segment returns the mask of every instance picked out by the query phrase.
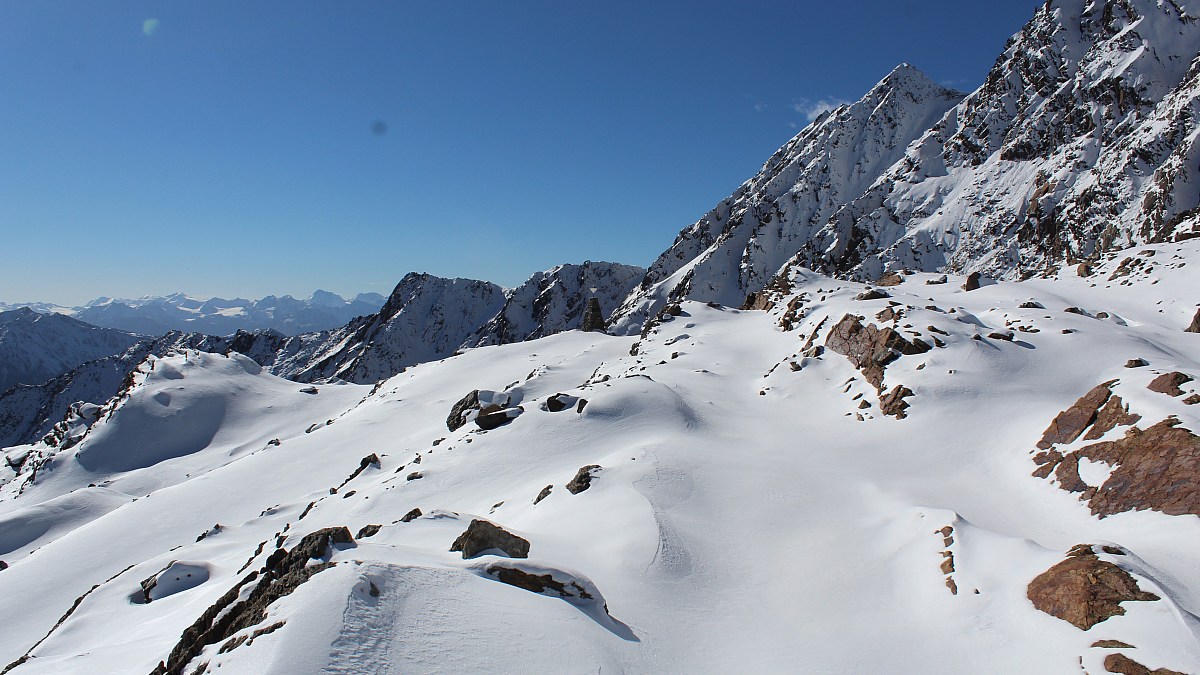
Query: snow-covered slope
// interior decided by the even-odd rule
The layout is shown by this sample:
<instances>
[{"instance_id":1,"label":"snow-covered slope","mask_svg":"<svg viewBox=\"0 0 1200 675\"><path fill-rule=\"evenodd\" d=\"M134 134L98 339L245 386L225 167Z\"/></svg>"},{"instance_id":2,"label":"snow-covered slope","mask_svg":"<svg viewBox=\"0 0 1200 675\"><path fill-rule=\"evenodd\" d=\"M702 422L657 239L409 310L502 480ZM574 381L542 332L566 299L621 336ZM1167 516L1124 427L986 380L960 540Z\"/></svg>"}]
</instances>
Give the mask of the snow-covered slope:
<instances>
[{"instance_id":1,"label":"snow-covered slope","mask_svg":"<svg viewBox=\"0 0 1200 675\"><path fill-rule=\"evenodd\" d=\"M904 149L961 99L963 95L936 85L915 67L905 64L897 67L860 100L825 113L778 150L757 174L696 223L682 230L671 247L654 262L638 289L616 313L621 327L635 327L669 301L685 298L739 306L749 292L760 290L790 257L808 245L835 211L869 187L884 170L903 157Z\"/></svg>"},{"instance_id":2,"label":"snow-covered slope","mask_svg":"<svg viewBox=\"0 0 1200 675\"><path fill-rule=\"evenodd\" d=\"M479 348L410 369L376 386L296 384L273 377L247 358L190 353L145 363L122 395L102 408L82 439L8 449L9 477L0 490L0 624L0 659L13 673L148 672L164 661L168 672L981 672L1100 672L1120 654L1154 669L1200 670L1200 493L1193 480L1200 449L1197 383L1170 374L1200 375L1200 334L1189 333L1200 241L1148 246L1096 262L1089 278L1065 268L1053 278L989 283L969 293L930 274L910 274L883 293L798 268L757 299L768 311L741 311L687 302L662 314L640 339L574 331L528 342ZM474 520L486 520L528 541L527 558L449 550ZM508 412L449 430L443 419L475 401L497 403ZM1165 455L1140 440L1163 437L1166 422L1173 450ZM1100 386L1108 403L1089 418L1086 398Z\"/></svg>"},{"instance_id":3,"label":"snow-covered slope","mask_svg":"<svg viewBox=\"0 0 1200 675\"><path fill-rule=\"evenodd\" d=\"M268 296L258 300L211 298L196 298L179 293L163 297L147 297L135 299L99 298L79 307L68 308L38 303L22 304L42 313L52 312L69 315L91 324L151 335L163 334L172 331L196 332L212 335L228 335L237 331L274 330L289 335L337 328L356 317L376 312L386 299L377 293L362 293L349 301L324 290L317 290L308 299L300 300L287 295L280 297ZM0 302L0 310L8 307Z\"/></svg>"},{"instance_id":4,"label":"snow-covered slope","mask_svg":"<svg viewBox=\"0 0 1200 675\"><path fill-rule=\"evenodd\" d=\"M59 314L41 314L27 308L22 308L0 313L0 394L17 384L38 384L85 362L124 351L140 339L138 335L99 327Z\"/></svg>"},{"instance_id":5,"label":"snow-covered slope","mask_svg":"<svg viewBox=\"0 0 1200 675\"><path fill-rule=\"evenodd\" d=\"M34 442L49 432L54 424L64 419L72 405L78 402L102 404L118 392L129 373L150 355L166 355L186 348L212 352L226 352L229 348L230 339L173 331L158 338L141 340L121 352L85 362L42 383L18 385L0 394L0 447Z\"/></svg>"}]
</instances>

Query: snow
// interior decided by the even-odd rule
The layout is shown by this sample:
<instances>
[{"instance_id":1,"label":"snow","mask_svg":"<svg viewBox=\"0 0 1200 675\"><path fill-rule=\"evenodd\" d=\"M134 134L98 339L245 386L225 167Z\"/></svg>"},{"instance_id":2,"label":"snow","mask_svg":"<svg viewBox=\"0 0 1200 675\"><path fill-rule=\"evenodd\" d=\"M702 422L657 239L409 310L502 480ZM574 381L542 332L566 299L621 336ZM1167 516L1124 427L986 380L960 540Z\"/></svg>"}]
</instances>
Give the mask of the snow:
<instances>
[{"instance_id":1,"label":"snow","mask_svg":"<svg viewBox=\"0 0 1200 675\"><path fill-rule=\"evenodd\" d=\"M931 287L922 273L908 277L889 299L913 306L899 323L940 328L946 348L900 359L886 369L885 386L903 383L917 392L905 421L879 415L876 394L844 357L828 352L787 368L819 321L852 312L873 318L890 300L854 301L864 286L798 271L790 298L806 292L805 316L791 333L776 326L786 301L770 312L748 312L684 302L682 315L651 330L630 355L636 338L569 332L523 343L469 349L449 359L417 365L379 385L324 385L316 397L242 359L191 352L144 365L132 391L18 496L14 481L0 488L0 519L48 525L42 535L13 537L0 580L0 619L10 628L0 646L0 662L16 659L47 633L80 594L100 584L15 673L149 671L204 609L270 554L279 535L286 548L320 527L381 524L380 532L332 553L333 565L269 608L267 619L243 634L283 621L282 627L222 655L215 644L196 660L222 672L634 671L1071 672L1082 659L1095 672L1107 651L1089 647L1100 637L1131 642L1140 662L1187 671L1200 667L1194 612L1200 610L1200 519L1143 511L1098 519L1072 494L1031 475L1033 446L1052 417L1097 383L1118 378L1117 392L1151 423L1170 413L1195 429L1200 414L1177 400L1144 389L1156 371L1199 371L1193 336L1180 330L1196 278L1191 267L1162 267L1128 285L1074 277L995 283L966 294L959 278ZM1125 604L1127 613L1085 632L1034 609L1024 595L1027 583L1079 542L1120 545L1130 554L1109 557L1164 600ZM486 518L531 542L529 559L463 558L449 546L474 518ZM477 388L488 401L521 404L525 413L498 429L448 431L443 423L454 402ZM485 571L496 563L586 588L593 601L531 592L499 582ZM1195 259L1200 243L1154 245L1155 260ZM1010 342L970 338L1010 324L1039 328ZM563 487L581 466L600 464L589 489L573 495ZM132 603L143 578L167 582L149 604ZM589 403L549 413L545 400L559 392ZM946 588L941 551L954 553L956 596ZM381 459L331 495L371 452ZM1152 367L1128 371L1123 363L1138 355ZM427 514L406 524L398 519L416 506ZM872 403L861 423L854 416L862 399ZM1085 307L1093 316L1063 313L1068 306ZM937 530L954 528L948 548ZM1094 319L1102 309L1124 320ZM1044 308L1018 308L1034 297Z\"/></svg>"}]
</instances>

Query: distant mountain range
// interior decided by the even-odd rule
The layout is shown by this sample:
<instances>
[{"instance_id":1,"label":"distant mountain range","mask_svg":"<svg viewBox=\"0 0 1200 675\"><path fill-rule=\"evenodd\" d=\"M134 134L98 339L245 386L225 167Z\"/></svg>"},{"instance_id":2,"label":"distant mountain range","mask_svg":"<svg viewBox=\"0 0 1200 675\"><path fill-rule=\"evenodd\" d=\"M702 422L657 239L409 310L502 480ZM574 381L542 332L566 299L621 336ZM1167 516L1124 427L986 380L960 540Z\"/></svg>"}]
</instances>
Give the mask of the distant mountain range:
<instances>
[{"instance_id":1,"label":"distant mountain range","mask_svg":"<svg viewBox=\"0 0 1200 675\"><path fill-rule=\"evenodd\" d=\"M317 290L307 299L301 300L288 296L268 296L258 300L213 298L201 299L178 293L163 297L147 297L136 299L117 299L102 297L77 307L66 307L40 302L11 304L0 303L0 311L24 307L43 313L63 314L93 325L147 335L161 335L174 330L212 335L228 335L240 330L270 329L288 335L331 329L344 325L355 317L375 313L382 305L386 297L376 293L362 293L349 300L331 292Z\"/></svg>"}]
</instances>

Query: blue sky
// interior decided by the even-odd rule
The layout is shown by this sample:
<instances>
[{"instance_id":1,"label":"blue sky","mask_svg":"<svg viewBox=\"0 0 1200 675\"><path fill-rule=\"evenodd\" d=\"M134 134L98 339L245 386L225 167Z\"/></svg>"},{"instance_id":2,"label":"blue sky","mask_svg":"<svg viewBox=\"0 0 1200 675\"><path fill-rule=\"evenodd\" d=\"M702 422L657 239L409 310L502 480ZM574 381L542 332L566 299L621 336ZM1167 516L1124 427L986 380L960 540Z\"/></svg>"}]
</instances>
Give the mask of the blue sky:
<instances>
[{"instance_id":1,"label":"blue sky","mask_svg":"<svg viewBox=\"0 0 1200 675\"><path fill-rule=\"evenodd\" d=\"M911 62L939 82L967 91L980 84L1008 38L1030 18L1041 0L971 3L936 0L834 2L728 1L568 1L352 2L11 0L0 6L0 301L81 302L100 295L126 297L182 291L199 296L309 295L317 287L348 295L363 291L388 292L407 271L488 279L513 286L538 269L589 259L647 265L688 225L744 181L825 102L857 99L900 62Z\"/></svg>"}]
</instances>

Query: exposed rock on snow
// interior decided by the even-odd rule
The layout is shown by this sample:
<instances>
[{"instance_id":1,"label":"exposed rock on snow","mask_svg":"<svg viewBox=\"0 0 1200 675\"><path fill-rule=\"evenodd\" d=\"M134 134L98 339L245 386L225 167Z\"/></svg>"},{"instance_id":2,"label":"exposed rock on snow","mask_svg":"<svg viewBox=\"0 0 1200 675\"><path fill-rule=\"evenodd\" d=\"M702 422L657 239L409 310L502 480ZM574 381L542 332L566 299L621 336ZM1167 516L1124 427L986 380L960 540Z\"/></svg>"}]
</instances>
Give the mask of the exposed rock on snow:
<instances>
[{"instance_id":1,"label":"exposed rock on snow","mask_svg":"<svg viewBox=\"0 0 1200 675\"><path fill-rule=\"evenodd\" d=\"M1091 546L1082 544L1073 548L1066 559L1035 578L1028 586L1027 595L1037 609L1068 622L1085 631L1111 617L1126 614L1120 603L1128 601L1160 601L1159 596L1140 590L1136 580L1120 567L1101 559L1093 552Z\"/></svg>"},{"instance_id":2,"label":"exposed rock on snow","mask_svg":"<svg viewBox=\"0 0 1200 675\"><path fill-rule=\"evenodd\" d=\"M578 494L590 488L593 476L595 472L601 469L601 465L588 465L579 469L574 477L566 485L567 490L573 494Z\"/></svg>"},{"instance_id":3,"label":"exposed rock on snow","mask_svg":"<svg viewBox=\"0 0 1200 675\"><path fill-rule=\"evenodd\" d=\"M206 646L222 642L242 630L260 623L266 619L268 607L277 600L290 594L313 575L329 568L333 564L325 561L312 564L312 559L327 560L330 548L339 545L354 545L354 540L345 526L319 530L303 537L291 551L279 548L268 559L261 572L252 573L240 581L200 616L184 633L165 661L161 662L151 675L181 675L191 660ZM240 599L243 587L254 584L246 599Z\"/></svg>"},{"instance_id":4,"label":"exposed rock on snow","mask_svg":"<svg viewBox=\"0 0 1200 675\"><path fill-rule=\"evenodd\" d=\"M1036 444L1039 449L1045 450L1061 443L1069 443L1077 439L1087 427L1095 421L1099 410L1112 394L1111 388L1113 381L1095 387L1069 408L1057 415L1043 434L1042 439Z\"/></svg>"},{"instance_id":5,"label":"exposed rock on snow","mask_svg":"<svg viewBox=\"0 0 1200 675\"><path fill-rule=\"evenodd\" d=\"M1107 672L1125 675L1186 675L1181 672L1164 668L1151 669L1137 662L1123 654L1118 653L1106 656L1103 664ZM1130 645L1119 645L1126 648Z\"/></svg>"},{"instance_id":6,"label":"exposed rock on snow","mask_svg":"<svg viewBox=\"0 0 1200 675\"><path fill-rule=\"evenodd\" d=\"M463 559L469 559L482 555L491 550L498 550L510 558L527 558L530 546L529 541L511 533L485 520L473 519L469 526L455 541L450 548L451 552L462 552Z\"/></svg>"},{"instance_id":7,"label":"exposed rock on snow","mask_svg":"<svg viewBox=\"0 0 1200 675\"><path fill-rule=\"evenodd\" d=\"M1179 386L1193 380L1192 376L1179 372L1169 372L1161 375L1150 382L1147 386L1148 390L1174 397L1181 396L1184 392Z\"/></svg>"},{"instance_id":8,"label":"exposed rock on snow","mask_svg":"<svg viewBox=\"0 0 1200 675\"><path fill-rule=\"evenodd\" d=\"M873 324L863 325L861 317L847 314L829 332L825 344L831 351L846 356L856 368L860 370L871 385L880 391L887 365L904 355L922 354L933 348L920 339L908 340L891 327L879 328Z\"/></svg>"}]
</instances>

